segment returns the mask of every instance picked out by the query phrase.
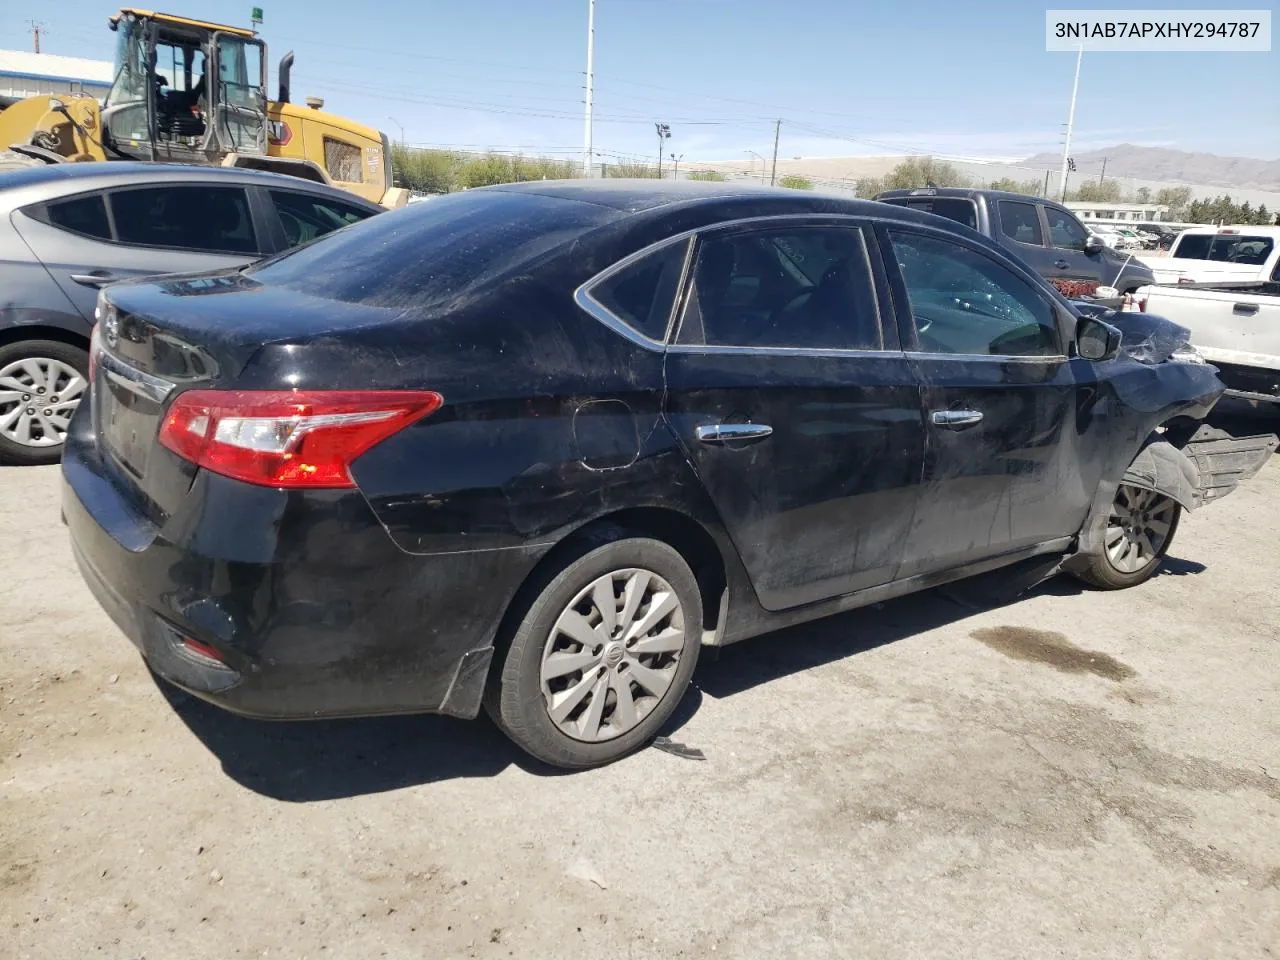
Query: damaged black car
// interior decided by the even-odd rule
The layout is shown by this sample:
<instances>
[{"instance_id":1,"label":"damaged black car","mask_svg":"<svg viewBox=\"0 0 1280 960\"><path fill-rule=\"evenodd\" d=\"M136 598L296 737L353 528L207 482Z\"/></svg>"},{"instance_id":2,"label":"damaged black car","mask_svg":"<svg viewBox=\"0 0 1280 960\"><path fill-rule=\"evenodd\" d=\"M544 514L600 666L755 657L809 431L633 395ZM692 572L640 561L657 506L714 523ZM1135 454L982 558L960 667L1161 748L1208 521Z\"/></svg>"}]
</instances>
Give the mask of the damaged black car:
<instances>
[{"instance_id":1,"label":"damaged black car","mask_svg":"<svg viewBox=\"0 0 1280 960\"><path fill-rule=\"evenodd\" d=\"M91 386L70 427L63 462L63 507L82 574L97 597L161 678L236 712L274 719L426 711L473 718L483 706L519 746L552 765L583 767L615 760L651 740L685 693L700 650L1035 558L1102 588L1134 587L1157 570L1181 519L1255 473L1276 448L1276 437L1233 438L1199 427L1224 387L1171 323L1070 304L1046 281L977 233L941 217L880 204L719 184L586 181L483 188L383 215L248 269L112 286L99 299Z\"/></svg>"}]
</instances>

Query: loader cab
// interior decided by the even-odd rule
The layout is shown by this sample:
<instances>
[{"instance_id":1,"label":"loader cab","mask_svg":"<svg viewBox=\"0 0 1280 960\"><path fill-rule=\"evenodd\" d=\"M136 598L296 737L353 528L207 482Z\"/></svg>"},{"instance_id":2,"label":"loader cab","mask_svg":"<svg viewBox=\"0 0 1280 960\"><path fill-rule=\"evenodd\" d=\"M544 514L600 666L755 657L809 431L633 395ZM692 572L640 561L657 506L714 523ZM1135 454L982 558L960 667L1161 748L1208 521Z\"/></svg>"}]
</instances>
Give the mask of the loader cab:
<instances>
[{"instance_id":1,"label":"loader cab","mask_svg":"<svg viewBox=\"0 0 1280 960\"><path fill-rule=\"evenodd\" d=\"M218 165L227 154L261 155L267 152L266 48L250 30L126 8L109 21L117 35L114 80L101 112L109 157Z\"/></svg>"}]
</instances>

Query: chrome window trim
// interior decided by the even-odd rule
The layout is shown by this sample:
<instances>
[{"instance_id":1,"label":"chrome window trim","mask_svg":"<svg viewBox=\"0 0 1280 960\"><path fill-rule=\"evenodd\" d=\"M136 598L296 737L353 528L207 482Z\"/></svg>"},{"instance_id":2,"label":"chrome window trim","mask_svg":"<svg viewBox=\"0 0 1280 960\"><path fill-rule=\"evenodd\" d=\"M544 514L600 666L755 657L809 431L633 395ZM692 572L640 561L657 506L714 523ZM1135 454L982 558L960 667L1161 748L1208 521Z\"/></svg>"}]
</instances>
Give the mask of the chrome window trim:
<instances>
[{"instance_id":1,"label":"chrome window trim","mask_svg":"<svg viewBox=\"0 0 1280 960\"><path fill-rule=\"evenodd\" d=\"M946 353L919 351L906 351L907 355L912 359L939 360L962 360L966 362L979 361L1007 363L1013 362L1042 364L1051 363L1064 363L1072 359L1064 354L1058 354L1038 356L1016 355L1000 355L957 353Z\"/></svg>"}]
</instances>

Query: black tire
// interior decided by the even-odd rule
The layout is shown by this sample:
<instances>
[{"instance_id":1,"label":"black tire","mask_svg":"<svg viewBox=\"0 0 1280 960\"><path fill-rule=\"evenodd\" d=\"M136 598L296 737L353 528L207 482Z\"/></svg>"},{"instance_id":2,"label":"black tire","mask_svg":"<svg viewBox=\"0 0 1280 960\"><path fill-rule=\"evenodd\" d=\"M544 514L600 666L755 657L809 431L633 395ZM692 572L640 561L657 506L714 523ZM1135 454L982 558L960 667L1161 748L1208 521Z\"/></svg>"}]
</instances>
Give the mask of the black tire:
<instances>
[{"instance_id":1,"label":"black tire","mask_svg":"<svg viewBox=\"0 0 1280 960\"><path fill-rule=\"evenodd\" d=\"M525 608L509 618L513 627L508 644L502 644L486 691L485 708L493 720L521 748L537 759L559 768L580 769L611 763L646 745L669 718L685 694L696 665L702 637L702 601L696 578L683 557L667 543L616 531L606 535L617 538L601 544L598 539L586 543L526 594ZM672 675L670 685L634 726L609 739L590 742L569 736L552 720L542 684L542 664L555 624L579 594L601 578L615 572L635 569L653 574L665 581L675 596L684 628L680 649L666 662ZM607 687L602 693L597 685L582 703L590 705L597 695L603 697L601 710L617 712L617 694ZM594 667L579 674L584 683L596 675ZM634 690L644 698L644 688L637 683Z\"/></svg>"},{"instance_id":2,"label":"black tire","mask_svg":"<svg viewBox=\"0 0 1280 960\"><path fill-rule=\"evenodd\" d=\"M1183 508L1171 499L1160 495L1153 495L1167 519L1168 529L1154 553L1138 569L1130 570L1121 569L1113 562L1110 549L1105 542L1100 553L1090 558L1088 565L1074 573L1079 579L1097 589L1108 590L1126 589L1143 583L1155 575L1175 537ZM1112 508L1113 512L1118 506L1126 486L1122 484Z\"/></svg>"},{"instance_id":3,"label":"black tire","mask_svg":"<svg viewBox=\"0 0 1280 960\"><path fill-rule=\"evenodd\" d=\"M19 361L30 359L56 360L78 372L81 378L88 380L88 354L86 349L58 341L40 340L26 340L12 343L0 347L0 371ZM57 463L61 457L62 443L44 446L32 446L26 445L0 432L0 463L16 465L37 465ZM9 412L18 401L0 404L0 421Z\"/></svg>"}]
</instances>

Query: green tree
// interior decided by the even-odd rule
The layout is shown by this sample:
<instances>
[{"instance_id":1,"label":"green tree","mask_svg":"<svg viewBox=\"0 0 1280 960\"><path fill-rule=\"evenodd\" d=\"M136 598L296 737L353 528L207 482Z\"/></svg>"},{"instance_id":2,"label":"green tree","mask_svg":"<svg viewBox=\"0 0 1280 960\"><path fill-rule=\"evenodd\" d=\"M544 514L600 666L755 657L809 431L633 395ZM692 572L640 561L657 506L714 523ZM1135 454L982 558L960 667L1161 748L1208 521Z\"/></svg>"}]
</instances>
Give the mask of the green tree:
<instances>
[{"instance_id":1,"label":"green tree","mask_svg":"<svg viewBox=\"0 0 1280 960\"><path fill-rule=\"evenodd\" d=\"M606 164L603 168L603 175L607 178L657 178L658 174L655 166L640 162L624 162L613 164Z\"/></svg>"},{"instance_id":2,"label":"green tree","mask_svg":"<svg viewBox=\"0 0 1280 960\"><path fill-rule=\"evenodd\" d=\"M1261 204L1256 212L1256 218L1254 222L1259 225L1268 225L1272 224L1273 216L1268 210L1265 204Z\"/></svg>"},{"instance_id":3,"label":"green tree","mask_svg":"<svg viewBox=\"0 0 1280 960\"><path fill-rule=\"evenodd\" d=\"M972 181L957 170L952 164L929 157L912 157L898 164L883 180L883 189L904 189L923 188L932 185L938 187L956 186L963 187L972 186Z\"/></svg>"},{"instance_id":4,"label":"green tree","mask_svg":"<svg viewBox=\"0 0 1280 960\"><path fill-rule=\"evenodd\" d=\"M855 188L856 195L860 198L867 199L872 199L886 189L882 178L861 178L856 181Z\"/></svg>"},{"instance_id":5,"label":"green tree","mask_svg":"<svg viewBox=\"0 0 1280 960\"><path fill-rule=\"evenodd\" d=\"M989 183L990 189L1032 196L1039 196L1043 184L1038 180L1017 181L1010 178L1004 177Z\"/></svg>"},{"instance_id":6,"label":"green tree","mask_svg":"<svg viewBox=\"0 0 1280 960\"><path fill-rule=\"evenodd\" d=\"M1191 189L1187 187L1178 187L1174 188L1162 188L1157 192L1155 202L1160 205L1168 208L1170 218L1176 220L1183 219L1182 215L1191 201L1192 197Z\"/></svg>"},{"instance_id":7,"label":"green tree","mask_svg":"<svg viewBox=\"0 0 1280 960\"><path fill-rule=\"evenodd\" d=\"M725 182L727 178L724 174L714 170L697 170L689 172L686 179L697 181Z\"/></svg>"},{"instance_id":8,"label":"green tree","mask_svg":"<svg viewBox=\"0 0 1280 960\"><path fill-rule=\"evenodd\" d=\"M1122 188L1116 180L1099 182L1088 181L1080 184L1073 194L1075 200L1086 202L1098 202L1119 203L1122 199Z\"/></svg>"},{"instance_id":9,"label":"green tree","mask_svg":"<svg viewBox=\"0 0 1280 960\"><path fill-rule=\"evenodd\" d=\"M1150 188L1144 186L1137 189L1135 195L1135 202L1142 204L1148 204L1152 202L1151 199L1152 196Z\"/></svg>"},{"instance_id":10,"label":"green tree","mask_svg":"<svg viewBox=\"0 0 1280 960\"><path fill-rule=\"evenodd\" d=\"M777 185L786 188L802 190L813 190L814 186L812 181L806 177L795 175L785 175L777 180Z\"/></svg>"}]
</instances>

